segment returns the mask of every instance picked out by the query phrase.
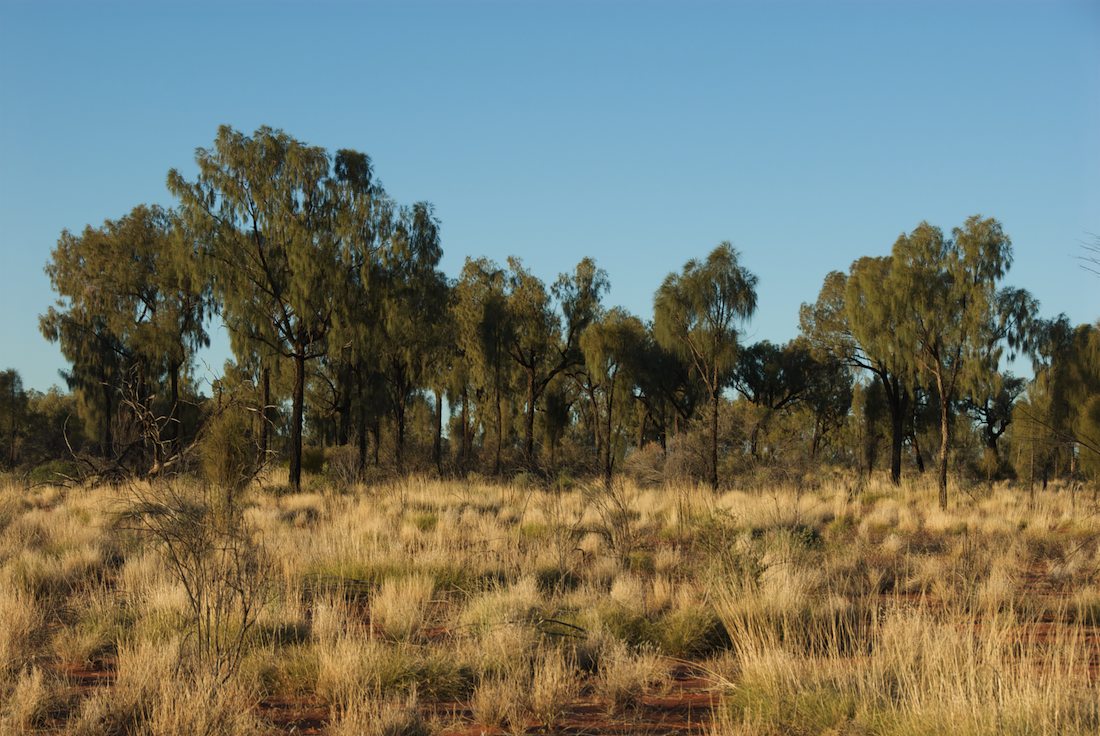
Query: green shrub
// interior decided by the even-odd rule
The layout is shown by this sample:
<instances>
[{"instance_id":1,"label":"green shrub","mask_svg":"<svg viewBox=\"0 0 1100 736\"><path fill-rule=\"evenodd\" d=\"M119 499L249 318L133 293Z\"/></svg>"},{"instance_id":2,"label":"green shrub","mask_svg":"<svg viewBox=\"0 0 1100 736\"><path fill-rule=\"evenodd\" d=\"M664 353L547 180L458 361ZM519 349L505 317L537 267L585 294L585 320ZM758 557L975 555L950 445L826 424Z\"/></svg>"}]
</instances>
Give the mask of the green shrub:
<instances>
[{"instance_id":1,"label":"green shrub","mask_svg":"<svg viewBox=\"0 0 1100 736\"><path fill-rule=\"evenodd\" d=\"M214 486L233 493L243 490L251 481L261 466L257 444L253 435L251 418L243 407L229 406L209 418L203 430L203 435L198 444L199 463L202 478Z\"/></svg>"},{"instance_id":2,"label":"green shrub","mask_svg":"<svg viewBox=\"0 0 1100 736\"><path fill-rule=\"evenodd\" d=\"M80 479L83 474L83 469L77 462L61 459L48 461L34 467L27 475L27 482L32 485L40 485L65 482L71 479Z\"/></svg>"},{"instance_id":3,"label":"green shrub","mask_svg":"<svg viewBox=\"0 0 1100 736\"><path fill-rule=\"evenodd\" d=\"M325 465L325 449L315 446L304 446L302 449L301 468L303 473L318 475L323 472Z\"/></svg>"},{"instance_id":4,"label":"green shrub","mask_svg":"<svg viewBox=\"0 0 1100 736\"><path fill-rule=\"evenodd\" d=\"M717 615L710 607L695 606L672 611L662 618L657 627L662 652L667 655L679 658L704 658L729 648L731 641L725 627Z\"/></svg>"}]
</instances>

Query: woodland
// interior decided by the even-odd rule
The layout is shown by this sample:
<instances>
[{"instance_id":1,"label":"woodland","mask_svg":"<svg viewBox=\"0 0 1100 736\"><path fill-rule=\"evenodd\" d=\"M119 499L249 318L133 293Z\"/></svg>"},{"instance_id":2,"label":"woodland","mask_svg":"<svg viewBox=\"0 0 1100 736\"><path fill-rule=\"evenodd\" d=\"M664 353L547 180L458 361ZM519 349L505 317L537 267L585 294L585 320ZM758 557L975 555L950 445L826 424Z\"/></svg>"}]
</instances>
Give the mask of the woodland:
<instances>
[{"instance_id":1,"label":"woodland","mask_svg":"<svg viewBox=\"0 0 1100 736\"><path fill-rule=\"evenodd\" d=\"M785 343L745 340L762 288L747 256L728 243L710 244L655 286L651 316L607 304L611 276L587 257L546 283L513 256L505 263L469 256L456 279L441 271L443 228L430 202L394 202L363 152L322 149L265 126L248 135L223 125L210 148L196 149L194 176L168 171L173 208L151 205L59 237L45 268L57 298L38 324L67 360L63 389L28 390L14 368L0 376L0 733L97 735L418 734L1097 734L1100 725L1100 325L1043 315L1036 297L1008 281L1013 244L998 219L977 213L961 223L900 223L897 241L828 274L798 311L799 336ZM200 357L223 324L233 355L209 380ZM1081 265L1100 269L1100 244L1085 246Z\"/></svg>"}]
</instances>

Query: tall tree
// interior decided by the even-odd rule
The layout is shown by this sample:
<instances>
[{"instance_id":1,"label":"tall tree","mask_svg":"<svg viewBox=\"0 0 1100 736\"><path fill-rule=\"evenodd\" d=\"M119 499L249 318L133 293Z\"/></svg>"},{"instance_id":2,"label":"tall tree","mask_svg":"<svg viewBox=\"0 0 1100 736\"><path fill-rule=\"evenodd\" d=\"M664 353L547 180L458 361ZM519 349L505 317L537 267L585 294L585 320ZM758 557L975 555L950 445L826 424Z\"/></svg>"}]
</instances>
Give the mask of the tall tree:
<instances>
[{"instance_id":1,"label":"tall tree","mask_svg":"<svg viewBox=\"0 0 1100 736\"><path fill-rule=\"evenodd\" d=\"M836 270L827 275L815 304L803 304L800 311L801 331L819 355L829 355L853 368L869 372L878 379L891 421L891 480L895 485L900 483L902 452L906 432L905 427L912 399L912 391L906 373L906 348L898 338L899 314L885 289L885 283L892 266L891 258L863 257L852 263L848 276Z\"/></svg>"},{"instance_id":2,"label":"tall tree","mask_svg":"<svg viewBox=\"0 0 1100 736\"><path fill-rule=\"evenodd\" d=\"M573 366L583 365L584 359L578 342L586 327L599 315L601 298L608 286L606 273L587 257L578 264L573 274L562 274L551 291L560 303L561 316L556 310L542 282L523 267L518 258L509 258L507 305L511 327L508 353L524 376L526 391L524 431L524 458L530 469L535 465L534 438L535 416L538 404L549 383L558 375Z\"/></svg>"},{"instance_id":3,"label":"tall tree","mask_svg":"<svg viewBox=\"0 0 1100 736\"><path fill-rule=\"evenodd\" d=\"M168 175L168 188L178 197L190 228L199 235L202 261L221 305L227 328L248 342L258 342L294 364L290 437L290 485L300 488L306 363L323 355L326 348L325 338L334 321L335 295L339 293L338 242L335 225L340 193L327 152L321 147L309 146L278 130L262 127L249 137L227 126L221 126L211 149L197 149L195 157L199 172L196 181L189 182L174 168Z\"/></svg>"},{"instance_id":4,"label":"tall tree","mask_svg":"<svg viewBox=\"0 0 1100 736\"><path fill-rule=\"evenodd\" d=\"M8 469L12 469L16 466L17 450L17 439L20 433L21 425L27 414L27 396L19 373L13 369L8 369L0 372L0 431L5 432L6 438L1 457L4 457L4 464Z\"/></svg>"},{"instance_id":5,"label":"tall tree","mask_svg":"<svg viewBox=\"0 0 1100 736\"><path fill-rule=\"evenodd\" d=\"M377 327L380 333L377 341L381 372L390 393L390 404L395 424L395 462L399 472L403 471L407 410L414 394L425 386L439 361L445 360L449 309L449 287L445 276L436 268L442 255L438 221L428 203L419 203L402 212L391 238L384 247L376 284L381 293L381 308Z\"/></svg>"},{"instance_id":6,"label":"tall tree","mask_svg":"<svg viewBox=\"0 0 1100 736\"><path fill-rule=\"evenodd\" d=\"M392 237L398 209L375 178L371 161L367 155L353 150L341 149L334 158L335 184L340 202L336 215L340 277L333 329L329 333L328 360L338 366L337 373L341 384L341 423L340 442L347 441L354 419L358 449L358 474L363 478L367 463L367 437L373 433L377 460L379 416L389 408L381 369L380 347L384 281L382 264L383 252Z\"/></svg>"},{"instance_id":7,"label":"tall tree","mask_svg":"<svg viewBox=\"0 0 1100 736\"><path fill-rule=\"evenodd\" d=\"M581 336L581 344L588 373L592 378L599 396L597 432L602 437L597 444L603 448L601 462L605 485L610 488L614 466L616 441L622 434L623 418L628 414L632 401L633 375L637 370L645 340L645 327L639 319L620 308L613 308L590 325Z\"/></svg>"},{"instance_id":8,"label":"tall tree","mask_svg":"<svg viewBox=\"0 0 1100 736\"><path fill-rule=\"evenodd\" d=\"M714 489L718 487L718 418L721 395L728 382L737 359L739 326L754 314L757 301L756 293L757 277L740 265L738 254L728 242L723 242L711 252L705 261L690 260L679 274L669 274L657 291L654 304L655 317L654 328L657 340L691 364L706 388L710 404L710 484Z\"/></svg>"},{"instance_id":9,"label":"tall tree","mask_svg":"<svg viewBox=\"0 0 1100 736\"><path fill-rule=\"evenodd\" d=\"M885 282L893 309L904 316L898 326L898 338L914 348L908 360L912 374L928 378L938 397L940 421L940 449L937 478L940 508L947 507L947 475L951 436L952 405L967 388L978 384L997 369L1004 343L1012 349L1026 343L1025 319L1009 323L999 309L997 285L1012 264L1011 242L996 219L972 216L947 239L940 229L923 222L909 234L900 235L892 250L893 266Z\"/></svg>"},{"instance_id":10,"label":"tall tree","mask_svg":"<svg viewBox=\"0 0 1100 736\"><path fill-rule=\"evenodd\" d=\"M511 362L506 348L512 341L512 327L507 303L506 274L498 265L486 259L467 259L455 288L454 309L458 346L469 368L468 377L474 389L484 397L491 396L494 418L493 426L496 437L493 464L493 475L500 473L504 428L502 406L503 394L510 382L509 369ZM479 414L484 414L482 410L484 402L479 402Z\"/></svg>"},{"instance_id":11,"label":"tall tree","mask_svg":"<svg viewBox=\"0 0 1100 736\"><path fill-rule=\"evenodd\" d=\"M193 244L173 214L158 207L138 206L119 220L107 220L101 228L87 227L79 236L64 231L46 269L60 301L39 320L45 337L59 342L63 353L74 365L67 377L71 387L85 395L86 406L93 406L102 423L100 438L105 455L112 455L112 421L121 402L150 408L157 402L164 411L163 436L154 438L154 452L158 452L162 438L178 445L181 373L187 369L196 350L209 342L204 323L214 308L211 290L195 273ZM168 401L155 401L161 382L167 383ZM155 470L163 458L157 456Z\"/></svg>"}]
</instances>

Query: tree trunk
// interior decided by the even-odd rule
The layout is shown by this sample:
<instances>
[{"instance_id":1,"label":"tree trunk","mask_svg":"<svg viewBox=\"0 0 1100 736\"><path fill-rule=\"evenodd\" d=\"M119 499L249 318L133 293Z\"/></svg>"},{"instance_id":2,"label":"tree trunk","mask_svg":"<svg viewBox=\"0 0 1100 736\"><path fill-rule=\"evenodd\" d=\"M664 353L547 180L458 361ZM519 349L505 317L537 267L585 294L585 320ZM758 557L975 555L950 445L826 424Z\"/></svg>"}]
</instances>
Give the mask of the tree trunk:
<instances>
[{"instance_id":1,"label":"tree trunk","mask_svg":"<svg viewBox=\"0 0 1100 736\"><path fill-rule=\"evenodd\" d=\"M915 460L917 467L918 473L923 474L926 470L924 459L921 450L918 437L918 433L916 431L911 435L914 451Z\"/></svg>"},{"instance_id":2,"label":"tree trunk","mask_svg":"<svg viewBox=\"0 0 1100 736\"><path fill-rule=\"evenodd\" d=\"M503 433L502 418L501 393L498 378L495 389L496 432L497 436L493 469L493 476L499 476L501 469L502 437Z\"/></svg>"},{"instance_id":3,"label":"tree trunk","mask_svg":"<svg viewBox=\"0 0 1100 736\"><path fill-rule=\"evenodd\" d=\"M170 397L169 430L167 439L171 442L172 455L179 454L181 443L181 431L179 415L179 373L180 365L172 365L169 372L170 386Z\"/></svg>"},{"instance_id":4,"label":"tree trunk","mask_svg":"<svg viewBox=\"0 0 1100 736\"><path fill-rule=\"evenodd\" d=\"M406 403L404 397L395 403L394 413L395 415L395 454L394 452L396 470L399 475L404 473L404 452L406 421Z\"/></svg>"},{"instance_id":5,"label":"tree trunk","mask_svg":"<svg viewBox=\"0 0 1100 736\"><path fill-rule=\"evenodd\" d=\"M101 439L101 453L104 458L113 458L112 416L113 412L112 390L108 382L104 380L103 385L104 399L105 403Z\"/></svg>"},{"instance_id":6,"label":"tree trunk","mask_svg":"<svg viewBox=\"0 0 1100 736\"><path fill-rule=\"evenodd\" d=\"M467 472L469 468L470 434L469 430L468 407L468 388L464 383L462 388L461 397L462 404L461 417L462 430L461 445L461 466L463 473Z\"/></svg>"},{"instance_id":7,"label":"tree trunk","mask_svg":"<svg viewBox=\"0 0 1100 736\"><path fill-rule=\"evenodd\" d=\"M607 411L604 456L604 483L606 488L610 491L612 485L613 465L612 434L612 422L614 387L613 380L608 390Z\"/></svg>"},{"instance_id":8,"label":"tree trunk","mask_svg":"<svg viewBox=\"0 0 1100 736\"><path fill-rule=\"evenodd\" d=\"M381 422L380 418L375 417L371 424L371 434L373 438L372 453L372 458L373 466L377 468L380 466L380 444Z\"/></svg>"},{"instance_id":9,"label":"tree trunk","mask_svg":"<svg viewBox=\"0 0 1100 736\"><path fill-rule=\"evenodd\" d=\"M270 412L271 397L270 376L270 368L265 366L261 370L261 381L260 444L261 462L266 462L269 449L269 439L271 419Z\"/></svg>"},{"instance_id":10,"label":"tree trunk","mask_svg":"<svg viewBox=\"0 0 1100 736\"><path fill-rule=\"evenodd\" d=\"M358 455L357 460L357 479L361 481L365 478L367 463L367 442L368 432L367 411L363 389L363 375L358 371L355 378L355 385L357 405L357 425L358 429L357 440Z\"/></svg>"},{"instance_id":11,"label":"tree trunk","mask_svg":"<svg viewBox=\"0 0 1100 736\"><path fill-rule=\"evenodd\" d=\"M352 396L352 386L353 376L350 366L345 365L340 371L339 398L339 421L337 428L336 445L343 446L350 444L351 426Z\"/></svg>"},{"instance_id":12,"label":"tree trunk","mask_svg":"<svg viewBox=\"0 0 1100 736\"><path fill-rule=\"evenodd\" d=\"M439 474L442 476L442 393L439 389L435 389L435 433L433 445L433 461Z\"/></svg>"},{"instance_id":13,"label":"tree trunk","mask_svg":"<svg viewBox=\"0 0 1100 736\"><path fill-rule=\"evenodd\" d=\"M713 490L718 490L718 432L719 418L720 392L715 389L712 399L710 451L710 484Z\"/></svg>"},{"instance_id":14,"label":"tree trunk","mask_svg":"<svg viewBox=\"0 0 1100 736\"><path fill-rule=\"evenodd\" d=\"M947 487L948 456L950 437L950 428L949 401L944 396L942 380L937 377L937 382L940 393L940 414L941 434L940 453L937 479L939 492L939 505L942 510L946 510L948 502Z\"/></svg>"},{"instance_id":15,"label":"tree trunk","mask_svg":"<svg viewBox=\"0 0 1100 736\"><path fill-rule=\"evenodd\" d=\"M758 443L760 433L770 418L771 409L764 407L762 416L754 423L753 428L750 434L750 454L753 460L758 460Z\"/></svg>"},{"instance_id":16,"label":"tree trunk","mask_svg":"<svg viewBox=\"0 0 1100 736\"><path fill-rule=\"evenodd\" d=\"M883 380L882 384L886 394L891 416L891 482L895 485L900 485L902 452L904 440L904 425L908 413L909 395L896 376L889 376Z\"/></svg>"},{"instance_id":17,"label":"tree trunk","mask_svg":"<svg viewBox=\"0 0 1100 736\"><path fill-rule=\"evenodd\" d=\"M302 436L304 412L305 370L305 355L300 352L294 356L295 368L295 378L292 402L292 414L290 444L291 448L289 479L290 486L296 491L300 490L301 484L302 460Z\"/></svg>"},{"instance_id":18,"label":"tree trunk","mask_svg":"<svg viewBox=\"0 0 1100 736\"><path fill-rule=\"evenodd\" d=\"M525 420L525 436L524 455L528 470L535 470L534 445L535 394L535 373L533 367L527 370L527 410Z\"/></svg>"}]
</instances>

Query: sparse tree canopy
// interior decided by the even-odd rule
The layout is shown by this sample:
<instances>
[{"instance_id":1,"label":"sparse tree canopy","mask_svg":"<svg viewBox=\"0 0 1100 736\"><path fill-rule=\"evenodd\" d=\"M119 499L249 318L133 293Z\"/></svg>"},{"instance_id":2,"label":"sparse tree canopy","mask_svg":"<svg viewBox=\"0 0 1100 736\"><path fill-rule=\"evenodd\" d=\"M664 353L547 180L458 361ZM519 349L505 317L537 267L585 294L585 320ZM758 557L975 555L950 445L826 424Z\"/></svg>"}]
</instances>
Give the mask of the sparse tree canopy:
<instances>
[{"instance_id":1,"label":"sparse tree canopy","mask_svg":"<svg viewBox=\"0 0 1100 736\"><path fill-rule=\"evenodd\" d=\"M739 263L739 255L728 242L723 242L711 252L705 261L691 260L685 265L681 274L669 274L657 292L654 304L655 319L654 330L658 341L690 363L706 387L711 406L711 423L710 482L713 488L718 486L718 413L721 393L728 383L737 360L739 327L755 313L757 278Z\"/></svg>"},{"instance_id":2,"label":"sparse tree canopy","mask_svg":"<svg viewBox=\"0 0 1100 736\"><path fill-rule=\"evenodd\" d=\"M337 296L341 291L341 274L337 266L341 242L339 235L359 229L353 216L339 210L347 203L345 182L332 170L333 162L323 148L307 145L278 130L262 127L249 137L227 126L221 126L212 149L198 149L195 156L200 175L191 183L174 169L168 175L169 189L179 197L185 218L201 244L200 261L218 297L228 329L244 341L259 343L295 364L295 378L292 400L290 483L297 488L300 484L306 362L324 354L326 337L334 322ZM357 158L342 156L341 174L363 178L366 174Z\"/></svg>"},{"instance_id":3,"label":"sparse tree canopy","mask_svg":"<svg viewBox=\"0 0 1100 736\"><path fill-rule=\"evenodd\" d=\"M952 404L966 389L976 386L997 370L1004 344L1012 348L1027 344L1031 300L1021 295L999 299L997 285L1012 264L1011 242L996 219L972 216L947 239L939 228L922 222L913 232L899 236L892 251L893 266L884 281L888 293L887 308L901 316L896 334L903 344L913 346L905 364L911 375L931 382L939 399L941 435L938 475L941 508L947 505L947 476Z\"/></svg>"},{"instance_id":4,"label":"sparse tree canopy","mask_svg":"<svg viewBox=\"0 0 1100 736\"><path fill-rule=\"evenodd\" d=\"M118 221L107 220L101 228L87 227L80 236L64 231L46 269L60 300L40 319L40 327L49 340L59 342L63 353L74 365L66 380L81 394L87 418L99 426L99 437L104 456L113 456L112 424L122 400L163 407L165 439L177 439L181 374L188 369L195 351L209 342L204 323L215 307L210 290L194 271L192 243L172 214L157 207L139 206ZM168 399L156 399L161 380L167 383Z\"/></svg>"}]
</instances>

